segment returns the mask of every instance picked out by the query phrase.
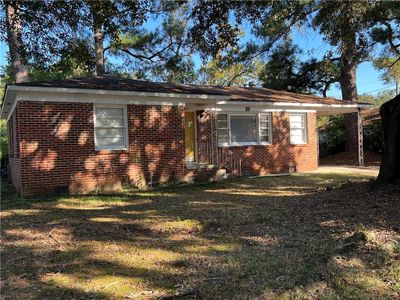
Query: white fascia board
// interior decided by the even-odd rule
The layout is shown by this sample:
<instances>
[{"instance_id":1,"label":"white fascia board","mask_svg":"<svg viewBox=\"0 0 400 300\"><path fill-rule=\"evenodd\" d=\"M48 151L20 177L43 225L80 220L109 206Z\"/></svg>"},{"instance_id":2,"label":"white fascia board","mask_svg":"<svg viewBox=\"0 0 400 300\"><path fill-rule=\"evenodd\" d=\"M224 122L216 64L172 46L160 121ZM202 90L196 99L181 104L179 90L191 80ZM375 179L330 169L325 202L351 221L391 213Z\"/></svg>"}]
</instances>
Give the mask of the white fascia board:
<instances>
[{"instance_id":1,"label":"white fascia board","mask_svg":"<svg viewBox=\"0 0 400 300\"><path fill-rule=\"evenodd\" d=\"M334 104L312 103L300 103L263 101L261 102L239 101L218 101L216 107L220 108L224 107L232 109L239 107L250 107L250 111L253 107L254 110L262 108L269 109L274 108L284 110L294 109L305 110L313 110L319 112L327 112L330 114L339 114L343 113L356 112L360 110L369 109L373 107L372 105L368 104L361 104L357 103L351 104Z\"/></svg>"},{"instance_id":2,"label":"white fascia board","mask_svg":"<svg viewBox=\"0 0 400 300\"><path fill-rule=\"evenodd\" d=\"M4 99L8 105L3 105L1 113L1 118L5 119L9 119L18 101L60 102L85 103L108 104L156 105L179 106L184 106L189 103L196 104L204 104L208 105L213 104L222 99L227 99L230 97L217 95L186 94L170 93L153 93L125 91L104 90L82 89L59 88L37 87L11 85L7 87Z\"/></svg>"},{"instance_id":3,"label":"white fascia board","mask_svg":"<svg viewBox=\"0 0 400 300\"><path fill-rule=\"evenodd\" d=\"M253 106L277 106L294 107L292 106L299 107L309 107L332 108L356 108L367 109L372 107L374 105L368 104L361 104L357 103L351 104L335 104L313 103L304 103L284 102L262 101L258 102L250 101L218 101L216 105L228 105Z\"/></svg>"},{"instance_id":4,"label":"white fascia board","mask_svg":"<svg viewBox=\"0 0 400 300\"><path fill-rule=\"evenodd\" d=\"M1 119L6 119L8 120L15 108L16 104L17 101L15 100L16 96L16 92L14 91L9 91L8 88L7 88L4 95L3 100L0 116Z\"/></svg>"},{"instance_id":5,"label":"white fascia board","mask_svg":"<svg viewBox=\"0 0 400 300\"><path fill-rule=\"evenodd\" d=\"M204 110L208 111L217 112L237 112L246 113L253 114L251 113L272 112L317 112L317 110L316 109L308 108L297 108L277 107L273 107L264 105L263 107L250 107L250 110L245 110L247 109L243 106L230 106L226 106L208 107Z\"/></svg>"},{"instance_id":6,"label":"white fascia board","mask_svg":"<svg viewBox=\"0 0 400 300\"><path fill-rule=\"evenodd\" d=\"M200 94L171 93L144 92L112 90L90 89L71 88L49 87L21 86L10 85L7 89L18 91L37 92L47 92L80 94L84 94L118 96L130 96L153 97L168 98L191 99L198 99L221 100L228 100L229 96L218 95Z\"/></svg>"}]
</instances>

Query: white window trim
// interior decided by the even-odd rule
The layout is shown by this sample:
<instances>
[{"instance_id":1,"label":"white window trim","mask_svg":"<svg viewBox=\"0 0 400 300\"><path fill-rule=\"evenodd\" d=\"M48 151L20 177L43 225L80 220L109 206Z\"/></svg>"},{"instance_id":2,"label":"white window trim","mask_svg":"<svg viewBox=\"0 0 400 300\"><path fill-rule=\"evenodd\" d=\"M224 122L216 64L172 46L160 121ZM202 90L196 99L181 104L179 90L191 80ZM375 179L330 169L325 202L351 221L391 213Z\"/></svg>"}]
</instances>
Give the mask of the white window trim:
<instances>
[{"instance_id":1,"label":"white window trim","mask_svg":"<svg viewBox=\"0 0 400 300\"><path fill-rule=\"evenodd\" d=\"M93 105L93 116L94 120L93 126L93 130L95 145L95 149L96 151L107 150L115 150L113 151L122 150L128 150L129 140L128 127L129 121L128 123L127 105L115 105L95 104L97 105ZM124 139L125 143L124 146L98 146L97 144L96 131L96 109L99 108L122 108L123 110L124 122L125 131L124 129L124 135L125 133Z\"/></svg>"},{"instance_id":2,"label":"white window trim","mask_svg":"<svg viewBox=\"0 0 400 300\"><path fill-rule=\"evenodd\" d=\"M289 135L289 139L290 145L304 145L308 144L308 128L307 113L290 113L289 116L289 131L290 129ZM291 138L291 133L290 133L292 129L290 122L290 116L302 116L302 117L304 121L304 129L303 127L304 133L304 142L300 143L292 143Z\"/></svg>"},{"instance_id":3,"label":"white window trim","mask_svg":"<svg viewBox=\"0 0 400 300\"><path fill-rule=\"evenodd\" d=\"M227 115L228 131L228 143L218 143L218 147L224 147L247 146L251 146L270 145L273 143L272 136L273 131L272 124L272 119L273 115L272 112L252 113L220 112L219 114L223 115L221 114ZM257 142L231 142L231 116L251 116L256 117ZM260 115L269 115L268 121L269 123L269 141L265 142L266 141L260 141L261 136L260 133Z\"/></svg>"}]
</instances>

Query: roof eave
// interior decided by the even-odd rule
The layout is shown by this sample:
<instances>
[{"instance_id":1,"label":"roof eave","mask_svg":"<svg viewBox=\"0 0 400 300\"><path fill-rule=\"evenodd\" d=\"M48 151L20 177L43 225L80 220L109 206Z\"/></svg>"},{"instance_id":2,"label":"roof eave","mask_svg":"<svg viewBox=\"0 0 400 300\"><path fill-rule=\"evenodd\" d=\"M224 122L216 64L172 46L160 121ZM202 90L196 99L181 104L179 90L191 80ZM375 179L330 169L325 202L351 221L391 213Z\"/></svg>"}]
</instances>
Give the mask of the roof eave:
<instances>
[{"instance_id":1,"label":"roof eave","mask_svg":"<svg viewBox=\"0 0 400 300\"><path fill-rule=\"evenodd\" d=\"M228 100L230 96L215 94L205 94L183 93L145 92L132 91L118 90L94 89L74 88L52 87L25 86L24 86L10 85L8 87L9 90L25 92L49 92L62 93L85 94L104 95L127 96L157 97L169 98L190 99L196 99L219 100Z\"/></svg>"},{"instance_id":2,"label":"roof eave","mask_svg":"<svg viewBox=\"0 0 400 300\"><path fill-rule=\"evenodd\" d=\"M333 110L337 109L339 113L342 109L354 109L354 111L369 109L374 106L370 104L360 103L335 103L335 104L304 102L306 103L294 102L287 102L265 101L218 101L217 104L220 105L226 105L249 106L269 106L288 107L305 108L309 109L322 110L328 109Z\"/></svg>"}]
</instances>

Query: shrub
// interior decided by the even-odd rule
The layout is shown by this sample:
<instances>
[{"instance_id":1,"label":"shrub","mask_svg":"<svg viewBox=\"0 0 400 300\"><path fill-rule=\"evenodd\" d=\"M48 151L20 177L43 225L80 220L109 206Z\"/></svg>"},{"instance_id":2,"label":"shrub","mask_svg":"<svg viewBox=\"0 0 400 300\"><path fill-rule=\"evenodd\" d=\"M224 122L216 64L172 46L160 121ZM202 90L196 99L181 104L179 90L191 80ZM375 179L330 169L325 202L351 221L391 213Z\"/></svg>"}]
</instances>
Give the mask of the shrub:
<instances>
[{"instance_id":1,"label":"shrub","mask_svg":"<svg viewBox=\"0 0 400 300\"><path fill-rule=\"evenodd\" d=\"M375 121L372 125L364 127L364 149L373 151L377 153L382 153L383 151L383 138L382 125L381 120L377 120L379 121Z\"/></svg>"},{"instance_id":2,"label":"shrub","mask_svg":"<svg viewBox=\"0 0 400 300\"><path fill-rule=\"evenodd\" d=\"M345 115L338 115L336 116L331 116L323 119L323 129L319 133L319 153L320 157L322 157L342 152L345 150L346 137L345 130Z\"/></svg>"},{"instance_id":3,"label":"shrub","mask_svg":"<svg viewBox=\"0 0 400 300\"><path fill-rule=\"evenodd\" d=\"M8 154L8 145L7 132L7 128L6 121L4 120L0 120L0 158L2 162L7 156Z\"/></svg>"}]
</instances>

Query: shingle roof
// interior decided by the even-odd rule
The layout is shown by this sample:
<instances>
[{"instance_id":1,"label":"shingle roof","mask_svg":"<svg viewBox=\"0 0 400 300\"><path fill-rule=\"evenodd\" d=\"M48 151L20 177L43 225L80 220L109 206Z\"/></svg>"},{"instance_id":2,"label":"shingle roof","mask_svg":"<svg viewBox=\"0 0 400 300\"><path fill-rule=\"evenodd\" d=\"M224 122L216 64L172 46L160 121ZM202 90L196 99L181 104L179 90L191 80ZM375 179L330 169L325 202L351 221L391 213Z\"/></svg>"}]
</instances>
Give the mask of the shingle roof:
<instances>
[{"instance_id":1,"label":"shingle roof","mask_svg":"<svg viewBox=\"0 0 400 300\"><path fill-rule=\"evenodd\" d=\"M368 126L372 125L377 121L381 119L380 115L380 111L379 108L375 108L373 109L369 109L362 112L363 118L363 124L364 126Z\"/></svg>"},{"instance_id":2,"label":"shingle roof","mask_svg":"<svg viewBox=\"0 0 400 300\"><path fill-rule=\"evenodd\" d=\"M345 104L347 103L354 104L354 102L340 100L333 98L326 98L305 94L300 94L273 90L264 88L246 87L234 86L224 87L220 86L200 85L176 84L154 82L130 79L125 79L105 76L107 77L94 77L59 80L43 81L30 82L15 84L19 86L46 87L59 88L89 89L104 90L132 91L143 92L167 93L188 94L197 94L214 95L229 96L231 101L262 101L281 102L304 103L335 104Z\"/></svg>"}]
</instances>

